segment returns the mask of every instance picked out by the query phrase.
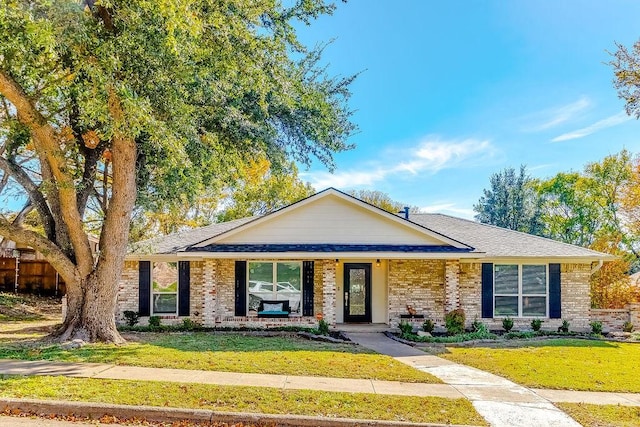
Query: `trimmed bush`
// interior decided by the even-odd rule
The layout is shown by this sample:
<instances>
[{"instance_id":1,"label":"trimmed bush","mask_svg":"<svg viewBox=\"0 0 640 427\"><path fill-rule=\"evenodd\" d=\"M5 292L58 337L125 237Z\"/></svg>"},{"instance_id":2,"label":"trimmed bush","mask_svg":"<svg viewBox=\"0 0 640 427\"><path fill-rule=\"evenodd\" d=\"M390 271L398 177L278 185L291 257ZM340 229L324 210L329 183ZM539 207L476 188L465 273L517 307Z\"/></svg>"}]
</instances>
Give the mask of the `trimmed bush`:
<instances>
[{"instance_id":1,"label":"trimmed bush","mask_svg":"<svg viewBox=\"0 0 640 427\"><path fill-rule=\"evenodd\" d=\"M133 327L134 326L139 323L139 313L134 311L128 310L127 310L123 312L123 313L127 326Z\"/></svg>"},{"instance_id":2,"label":"trimmed bush","mask_svg":"<svg viewBox=\"0 0 640 427\"><path fill-rule=\"evenodd\" d=\"M413 335L413 326L411 323L402 321L399 325L399 328L401 333L401 337L405 337Z\"/></svg>"},{"instance_id":3,"label":"trimmed bush","mask_svg":"<svg viewBox=\"0 0 640 427\"><path fill-rule=\"evenodd\" d=\"M158 316L150 316L148 321L149 327L151 330L156 329L160 329L161 327L161 318Z\"/></svg>"},{"instance_id":4,"label":"trimmed bush","mask_svg":"<svg viewBox=\"0 0 640 427\"><path fill-rule=\"evenodd\" d=\"M594 322L590 322L591 330L592 330L592 334L598 335L602 335L602 333L603 325L601 321L592 321Z\"/></svg>"},{"instance_id":5,"label":"trimmed bush","mask_svg":"<svg viewBox=\"0 0 640 427\"><path fill-rule=\"evenodd\" d=\"M531 326L532 330L536 332L540 331L543 321L540 319L533 319L531 322Z\"/></svg>"},{"instance_id":6,"label":"trimmed bush","mask_svg":"<svg viewBox=\"0 0 640 427\"><path fill-rule=\"evenodd\" d=\"M463 309L457 309L449 312L445 315L445 326L449 335L455 335L459 334L464 333L464 327L466 318L465 313Z\"/></svg>"},{"instance_id":7,"label":"trimmed bush","mask_svg":"<svg viewBox=\"0 0 640 427\"><path fill-rule=\"evenodd\" d=\"M558 329L558 332L568 333L570 324L568 320L564 320L563 319L562 324Z\"/></svg>"},{"instance_id":8,"label":"trimmed bush","mask_svg":"<svg viewBox=\"0 0 640 427\"><path fill-rule=\"evenodd\" d=\"M324 319L320 319L318 325L318 329L319 335L329 336L329 325Z\"/></svg>"},{"instance_id":9,"label":"trimmed bush","mask_svg":"<svg viewBox=\"0 0 640 427\"><path fill-rule=\"evenodd\" d=\"M422 330L425 332L432 333L435 327L435 323L431 320L430 319L426 319L422 325Z\"/></svg>"},{"instance_id":10,"label":"trimmed bush","mask_svg":"<svg viewBox=\"0 0 640 427\"><path fill-rule=\"evenodd\" d=\"M514 321L509 317L507 317L502 320L502 325L504 330L508 333L512 330L514 325Z\"/></svg>"},{"instance_id":11,"label":"trimmed bush","mask_svg":"<svg viewBox=\"0 0 640 427\"><path fill-rule=\"evenodd\" d=\"M630 321L626 321L623 325L623 332L629 332L629 333L633 331L634 327L633 323Z\"/></svg>"}]
</instances>

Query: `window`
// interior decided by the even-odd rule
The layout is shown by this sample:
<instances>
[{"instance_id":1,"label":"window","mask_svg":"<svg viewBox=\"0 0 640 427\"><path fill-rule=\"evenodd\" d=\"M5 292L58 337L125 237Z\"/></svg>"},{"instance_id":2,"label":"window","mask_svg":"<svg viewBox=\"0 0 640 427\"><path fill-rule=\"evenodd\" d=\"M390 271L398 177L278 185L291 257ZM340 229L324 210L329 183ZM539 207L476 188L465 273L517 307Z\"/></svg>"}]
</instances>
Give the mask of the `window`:
<instances>
[{"instance_id":1,"label":"window","mask_svg":"<svg viewBox=\"0 0 640 427\"><path fill-rule=\"evenodd\" d=\"M547 265L521 265L513 264L503 265L495 264L494 269L494 316L532 317L547 317L547 304L548 282Z\"/></svg>"},{"instance_id":2,"label":"window","mask_svg":"<svg viewBox=\"0 0 640 427\"><path fill-rule=\"evenodd\" d=\"M178 288L178 272L177 263L167 262L154 262L152 273L152 290L151 294L152 302L152 314L177 314Z\"/></svg>"},{"instance_id":3,"label":"window","mask_svg":"<svg viewBox=\"0 0 640 427\"><path fill-rule=\"evenodd\" d=\"M248 262L248 307L249 311L257 312L259 305L262 300L274 300L281 301L288 300L290 309L292 314L301 314L301 279L302 267L300 262Z\"/></svg>"}]
</instances>

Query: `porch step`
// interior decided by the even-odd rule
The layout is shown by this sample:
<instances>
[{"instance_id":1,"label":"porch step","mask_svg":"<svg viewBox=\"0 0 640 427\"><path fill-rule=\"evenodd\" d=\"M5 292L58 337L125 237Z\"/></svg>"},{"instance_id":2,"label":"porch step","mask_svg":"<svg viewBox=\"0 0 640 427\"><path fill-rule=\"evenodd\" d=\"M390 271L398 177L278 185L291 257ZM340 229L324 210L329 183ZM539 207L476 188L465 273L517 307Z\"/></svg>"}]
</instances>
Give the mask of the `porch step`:
<instances>
[{"instance_id":1,"label":"porch step","mask_svg":"<svg viewBox=\"0 0 640 427\"><path fill-rule=\"evenodd\" d=\"M335 329L347 333L380 333L393 330L387 324L381 323L368 323L364 324L352 323L344 323L336 325Z\"/></svg>"}]
</instances>

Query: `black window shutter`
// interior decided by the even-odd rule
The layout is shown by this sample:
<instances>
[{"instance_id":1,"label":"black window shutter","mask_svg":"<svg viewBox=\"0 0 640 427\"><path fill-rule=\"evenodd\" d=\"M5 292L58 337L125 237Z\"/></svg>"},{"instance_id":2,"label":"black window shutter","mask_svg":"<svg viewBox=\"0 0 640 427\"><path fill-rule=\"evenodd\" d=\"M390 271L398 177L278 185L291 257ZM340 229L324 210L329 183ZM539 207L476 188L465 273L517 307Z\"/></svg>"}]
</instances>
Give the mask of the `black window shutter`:
<instances>
[{"instance_id":1,"label":"black window shutter","mask_svg":"<svg viewBox=\"0 0 640 427\"><path fill-rule=\"evenodd\" d=\"M553 319L561 319L561 273L560 264L555 263L553 264L549 264L549 317Z\"/></svg>"},{"instance_id":2,"label":"black window shutter","mask_svg":"<svg viewBox=\"0 0 640 427\"><path fill-rule=\"evenodd\" d=\"M139 302L138 311L140 316L150 316L151 282L151 261L139 261Z\"/></svg>"},{"instance_id":3,"label":"black window shutter","mask_svg":"<svg viewBox=\"0 0 640 427\"><path fill-rule=\"evenodd\" d=\"M246 298L247 298L246 280L247 266L247 261L235 261L235 316L246 316L247 304Z\"/></svg>"},{"instance_id":4,"label":"black window shutter","mask_svg":"<svg viewBox=\"0 0 640 427\"><path fill-rule=\"evenodd\" d=\"M190 316L190 261L178 261L178 316Z\"/></svg>"},{"instance_id":5,"label":"black window shutter","mask_svg":"<svg viewBox=\"0 0 640 427\"><path fill-rule=\"evenodd\" d=\"M493 263L483 263L482 266L481 280L482 284L481 286L482 290L481 308L482 318L493 318Z\"/></svg>"},{"instance_id":6,"label":"black window shutter","mask_svg":"<svg viewBox=\"0 0 640 427\"><path fill-rule=\"evenodd\" d=\"M303 301L303 316L313 316L314 308L314 261L303 261L303 285L302 289Z\"/></svg>"}]
</instances>

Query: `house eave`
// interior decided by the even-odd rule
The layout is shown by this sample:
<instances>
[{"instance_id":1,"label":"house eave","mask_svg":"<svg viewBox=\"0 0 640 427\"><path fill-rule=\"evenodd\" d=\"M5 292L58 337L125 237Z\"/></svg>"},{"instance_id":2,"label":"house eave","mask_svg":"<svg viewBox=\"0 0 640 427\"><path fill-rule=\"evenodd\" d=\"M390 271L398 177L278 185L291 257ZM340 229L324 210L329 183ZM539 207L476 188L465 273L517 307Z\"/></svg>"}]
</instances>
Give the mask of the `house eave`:
<instances>
[{"instance_id":1,"label":"house eave","mask_svg":"<svg viewBox=\"0 0 640 427\"><path fill-rule=\"evenodd\" d=\"M176 254L178 258L183 259L195 258L202 259L470 259L481 259L485 255L481 253L437 252L426 253L386 252L208 252L193 251L191 252L179 252Z\"/></svg>"}]
</instances>

